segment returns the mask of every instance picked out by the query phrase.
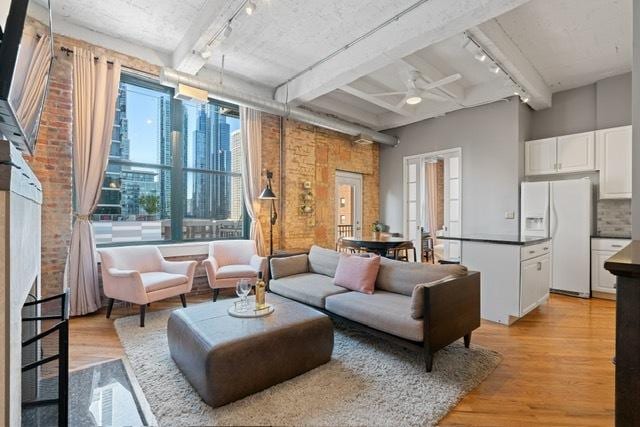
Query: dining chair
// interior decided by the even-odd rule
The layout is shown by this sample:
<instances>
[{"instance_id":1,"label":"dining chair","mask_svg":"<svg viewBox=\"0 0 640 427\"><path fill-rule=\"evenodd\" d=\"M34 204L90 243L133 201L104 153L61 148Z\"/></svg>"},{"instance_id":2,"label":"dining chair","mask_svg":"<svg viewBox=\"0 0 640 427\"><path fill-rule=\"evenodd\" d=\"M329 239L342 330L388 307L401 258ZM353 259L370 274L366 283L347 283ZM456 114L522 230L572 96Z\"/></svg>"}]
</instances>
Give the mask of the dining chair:
<instances>
[{"instance_id":1,"label":"dining chair","mask_svg":"<svg viewBox=\"0 0 640 427\"><path fill-rule=\"evenodd\" d=\"M407 242L397 246L390 250L392 258L396 260L408 262L409 260L409 251L413 251L413 262L417 262L417 258L416 251L415 247L412 242Z\"/></svg>"}]
</instances>

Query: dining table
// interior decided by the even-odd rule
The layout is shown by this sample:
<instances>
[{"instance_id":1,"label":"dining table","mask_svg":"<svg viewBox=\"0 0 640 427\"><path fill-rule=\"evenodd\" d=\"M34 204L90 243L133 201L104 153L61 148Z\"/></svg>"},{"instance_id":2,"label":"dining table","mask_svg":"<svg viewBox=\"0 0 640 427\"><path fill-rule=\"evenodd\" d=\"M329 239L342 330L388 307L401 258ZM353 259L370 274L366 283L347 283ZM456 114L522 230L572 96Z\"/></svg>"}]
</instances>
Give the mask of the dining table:
<instances>
[{"instance_id":1,"label":"dining table","mask_svg":"<svg viewBox=\"0 0 640 427\"><path fill-rule=\"evenodd\" d=\"M390 250L403 245L412 244L412 241L402 237L381 236L377 237L372 236L364 237L347 236L342 238L343 241L351 243L353 245L363 248L368 251L386 257Z\"/></svg>"}]
</instances>

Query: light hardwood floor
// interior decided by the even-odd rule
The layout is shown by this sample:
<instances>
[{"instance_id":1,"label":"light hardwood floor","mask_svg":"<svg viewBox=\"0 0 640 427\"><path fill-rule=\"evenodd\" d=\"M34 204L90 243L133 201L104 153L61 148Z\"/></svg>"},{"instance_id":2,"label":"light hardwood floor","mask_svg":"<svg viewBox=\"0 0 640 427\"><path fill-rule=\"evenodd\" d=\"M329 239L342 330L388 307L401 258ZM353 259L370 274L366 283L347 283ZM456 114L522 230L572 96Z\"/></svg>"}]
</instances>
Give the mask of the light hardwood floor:
<instances>
[{"instance_id":1,"label":"light hardwood floor","mask_svg":"<svg viewBox=\"0 0 640 427\"><path fill-rule=\"evenodd\" d=\"M494 372L478 387L464 398L452 412L442 421L442 425L495 426L534 425L565 425L600 426L613 425L614 409L614 368L611 362L614 352L615 302L596 299L586 300L552 294L549 302L509 327L486 322L473 334L472 344L477 344L499 351L504 359ZM106 319L104 313L71 319L70 328L70 365L72 370L123 356L123 350L110 320ZM137 307L114 308L112 318L138 314ZM159 310L180 305L179 299L153 304L148 311ZM207 300L209 295L188 298L190 303Z\"/></svg>"}]
</instances>

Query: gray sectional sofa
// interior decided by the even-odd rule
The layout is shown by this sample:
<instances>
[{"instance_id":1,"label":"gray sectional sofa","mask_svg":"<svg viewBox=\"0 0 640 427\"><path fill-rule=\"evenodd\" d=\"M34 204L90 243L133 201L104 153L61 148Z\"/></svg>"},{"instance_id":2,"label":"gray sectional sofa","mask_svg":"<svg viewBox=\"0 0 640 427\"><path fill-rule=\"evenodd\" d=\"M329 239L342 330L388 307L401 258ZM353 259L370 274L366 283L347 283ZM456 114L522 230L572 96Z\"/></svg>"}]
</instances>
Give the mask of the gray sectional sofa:
<instances>
[{"instance_id":1,"label":"gray sectional sofa","mask_svg":"<svg viewBox=\"0 0 640 427\"><path fill-rule=\"evenodd\" d=\"M284 297L312 306L332 316L344 318L356 322L374 330L420 345L424 349L427 372L431 372L434 352L463 337L465 346L469 348L471 332L480 325L480 273L467 271L465 267L458 265L437 265L403 262L382 258L373 295L355 292L333 284L333 280L339 260L339 253L329 249L313 246L308 254L274 257L270 258L270 273L269 290Z\"/></svg>"}]
</instances>

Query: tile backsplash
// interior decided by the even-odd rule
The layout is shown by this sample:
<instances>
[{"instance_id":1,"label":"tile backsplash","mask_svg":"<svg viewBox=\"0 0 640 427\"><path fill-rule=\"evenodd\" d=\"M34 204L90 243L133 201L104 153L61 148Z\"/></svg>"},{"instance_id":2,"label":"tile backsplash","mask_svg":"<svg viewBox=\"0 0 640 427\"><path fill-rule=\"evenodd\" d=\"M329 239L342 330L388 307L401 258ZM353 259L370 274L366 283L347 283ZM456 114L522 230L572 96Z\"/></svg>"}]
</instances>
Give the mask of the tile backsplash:
<instances>
[{"instance_id":1,"label":"tile backsplash","mask_svg":"<svg viewBox=\"0 0 640 427\"><path fill-rule=\"evenodd\" d=\"M631 236L631 200L608 200L604 199L597 202L597 234L604 235L626 237Z\"/></svg>"}]
</instances>

